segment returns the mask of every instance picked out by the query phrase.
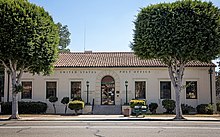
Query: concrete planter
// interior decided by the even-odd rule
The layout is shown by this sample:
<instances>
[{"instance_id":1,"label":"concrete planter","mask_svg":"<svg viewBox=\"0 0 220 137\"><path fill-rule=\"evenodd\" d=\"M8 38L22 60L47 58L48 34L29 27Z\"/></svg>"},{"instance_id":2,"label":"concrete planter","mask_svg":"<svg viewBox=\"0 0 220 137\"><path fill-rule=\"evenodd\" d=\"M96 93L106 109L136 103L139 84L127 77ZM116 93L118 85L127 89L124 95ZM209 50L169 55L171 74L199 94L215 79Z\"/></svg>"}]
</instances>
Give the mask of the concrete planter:
<instances>
[{"instance_id":1,"label":"concrete planter","mask_svg":"<svg viewBox=\"0 0 220 137\"><path fill-rule=\"evenodd\" d=\"M122 106L123 115L126 117L127 117L131 114L131 110L130 106L126 105L124 106Z\"/></svg>"},{"instance_id":2,"label":"concrete planter","mask_svg":"<svg viewBox=\"0 0 220 137\"><path fill-rule=\"evenodd\" d=\"M92 114L92 105L85 105L84 109L82 110L82 114Z\"/></svg>"}]
</instances>

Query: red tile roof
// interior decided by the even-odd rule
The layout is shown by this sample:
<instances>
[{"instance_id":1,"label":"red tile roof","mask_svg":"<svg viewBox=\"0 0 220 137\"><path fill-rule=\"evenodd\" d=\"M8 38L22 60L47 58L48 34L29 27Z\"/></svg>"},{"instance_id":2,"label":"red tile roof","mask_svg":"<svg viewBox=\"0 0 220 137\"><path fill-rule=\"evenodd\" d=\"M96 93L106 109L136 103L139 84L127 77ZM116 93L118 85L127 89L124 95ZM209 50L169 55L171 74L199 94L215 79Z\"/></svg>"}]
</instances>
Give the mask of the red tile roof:
<instances>
[{"instance_id":1,"label":"red tile roof","mask_svg":"<svg viewBox=\"0 0 220 137\"><path fill-rule=\"evenodd\" d=\"M60 52L58 61L55 63L55 67L72 67L77 68L82 67L86 68L87 67L165 67L167 66L160 61L161 60L155 59L143 60L138 57L132 52L84 52L74 52L72 53L61 53ZM194 61L187 64L187 67L215 67L215 64L211 63L203 63L198 61Z\"/></svg>"}]
</instances>

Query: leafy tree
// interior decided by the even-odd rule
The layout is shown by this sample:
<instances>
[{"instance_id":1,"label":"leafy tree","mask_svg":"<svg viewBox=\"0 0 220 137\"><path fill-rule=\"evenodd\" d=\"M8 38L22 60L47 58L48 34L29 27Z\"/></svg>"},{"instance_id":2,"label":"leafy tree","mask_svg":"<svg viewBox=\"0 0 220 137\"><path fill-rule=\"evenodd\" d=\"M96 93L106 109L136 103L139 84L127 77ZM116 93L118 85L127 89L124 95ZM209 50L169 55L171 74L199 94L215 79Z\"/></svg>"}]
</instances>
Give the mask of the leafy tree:
<instances>
[{"instance_id":1,"label":"leafy tree","mask_svg":"<svg viewBox=\"0 0 220 137\"><path fill-rule=\"evenodd\" d=\"M59 101L57 100L59 99L55 96L51 96L47 99L49 99L49 103L50 101L53 105L55 115L56 113L56 109L55 102Z\"/></svg>"},{"instance_id":2,"label":"leafy tree","mask_svg":"<svg viewBox=\"0 0 220 137\"><path fill-rule=\"evenodd\" d=\"M62 98L61 103L65 105L65 113L66 115L67 108L69 101L69 97L63 97L63 100Z\"/></svg>"},{"instance_id":3,"label":"leafy tree","mask_svg":"<svg viewBox=\"0 0 220 137\"><path fill-rule=\"evenodd\" d=\"M206 2L190 0L184 0L171 3L163 3L149 6L142 8L134 22L135 25L133 41L131 47L134 51L136 55L143 59L158 59L168 67L168 72L175 90L176 102L176 119L180 119L184 117L182 117L180 96L180 93L183 87L182 81L184 74L185 67L189 62L194 61L209 62L217 56L220 52L220 10L210 2Z\"/></svg>"},{"instance_id":4,"label":"leafy tree","mask_svg":"<svg viewBox=\"0 0 220 137\"><path fill-rule=\"evenodd\" d=\"M69 37L70 37L71 34L68 29L68 26L66 25L63 26L59 21L57 24L57 25L59 29L59 35L60 39L59 44L59 51L62 52L71 52L69 51L71 50L66 47L70 44L70 40L71 41Z\"/></svg>"},{"instance_id":5,"label":"leafy tree","mask_svg":"<svg viewBox=\"0 0 220 137\"><path fill-rule=\"evenodd\" d=\"M26 0L0 0L0 61L8 71L11 77L12 81L12 113L11 118L15 119L19 118L18 113L18 97L17 95L21 88L21 78L24 71L27 72L40 74L41 73L46 74L50 74L53 69L53 64L56 60L58 51L59 35L57 25L53 21L52 17L43 8L31 3Z\"/></svg>"}]
</instances>

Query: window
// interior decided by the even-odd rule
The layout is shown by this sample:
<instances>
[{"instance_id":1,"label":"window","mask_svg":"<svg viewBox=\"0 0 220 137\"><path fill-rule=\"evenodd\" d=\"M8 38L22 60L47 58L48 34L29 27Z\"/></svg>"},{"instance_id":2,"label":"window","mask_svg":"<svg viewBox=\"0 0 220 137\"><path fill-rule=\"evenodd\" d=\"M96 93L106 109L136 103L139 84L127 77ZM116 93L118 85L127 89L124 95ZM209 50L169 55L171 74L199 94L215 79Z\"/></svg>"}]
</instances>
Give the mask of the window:
<instances>
[{"instance_id":1,"label":"window","mask_svg":"<svg viewBox=\"0 0 220 137\"><path fill-rule=\"evenodd\" d=\"M135 98L138 99L146 99L146 93L145 95L146 87L146 82L144 81L136 81L135 84Z\"/></svg>"},{"instance_id":2,"label":"window","mask_svg":"<svg viewBox=\"0 0 220 137\"><path fill-rule=\"evenodd\" d=\"M21 99L32 99L32 82L28 81L29 82L24 81L26 82L22 82L23 90L23 92L21 94Z\"/></svg>"},{"instance_id":3,"label":"window","mask_svg":"<svg viewBox=\"0 0 220 137\"><path fill-rule=\"evenodd\" d=\"M101 105L114 105L115 103L115 81L113 77L109 76L106 76L102 78L101 83Z\"/></svg>"},{"instance_id":4,"label":"window","mask_svg":"<svg viewBox=\"0 0 220 137\"><path fill-rule=\"evenodd\" d=\"M71 82L71 98L80 97L81 97L81 82Z\"/></svg>"},{"instance_id":5,"label":"window","mask_svg":"<svg viewBox=\"0 0 220 137\"><path fill-rule=\"evenodd\" d=\"M51 96L56 96L57 84L57 82L46 82L46 99L47 99Z\"/></svg>"},{"instance_id":6,"label":"window","mask_svg":"<svg viewBox=\"0 0 220 137\"><path fill-rule=\"evenodd\" d=\"M187 84L186 91L186 99L197 99L197 81L186 81L186 86Z\"/></svg>"},{"instance_id":7,"label":"window","mask_svg":"<svg viewBox=\"0 0 220 137\"><path fill-rule=\"evenodd\" d=\"M161 81L160 84L160 99L171 99L171 82L169 81Z\"/></svg>"}]
</instances>

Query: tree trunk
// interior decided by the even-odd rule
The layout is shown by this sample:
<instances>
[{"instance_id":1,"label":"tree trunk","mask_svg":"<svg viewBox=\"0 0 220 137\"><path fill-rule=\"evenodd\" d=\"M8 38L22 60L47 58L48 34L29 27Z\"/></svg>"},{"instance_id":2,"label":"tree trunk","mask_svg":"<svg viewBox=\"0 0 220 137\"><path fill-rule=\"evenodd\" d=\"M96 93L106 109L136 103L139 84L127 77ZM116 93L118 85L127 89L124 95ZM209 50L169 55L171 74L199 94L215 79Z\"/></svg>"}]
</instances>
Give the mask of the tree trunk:
<instances>
[{"instance_id":1,"label":"tree trunk","mask_svg":"<svg viewBox=\"0 0 220 137\"><path fill-rule=\"evenodd\" d=\"M79 110L75 109L75 115L78 115L78 111Z\"/></svg>"},{"instance_id":2,"label":"tree trunk","mask_svg":"<svg viewBox=\"0 0 220 137\"><path fill-rule=\"evenodd\" d=\"M12 82L12 114L10 118L11 119L18 119L19 118L18 111L18 99L17 92L15 92L16 90L15 86L16 84L16 72L12 72L11 74Z\"/></svg>"},{"instance_id":3,"label":"tree trunk","mask_svg":"<svg viewBox=\"0 0 220 137\"><path fill-rule=\"evenodd\" d=\"M181 99L180 95L182 88L182 82L184 71L184 64L178 64L176 60L173 64L168 67L169 75L171 79L172 84L175 90L175 94L176 100L175 99L176 103L175 101L176 109L176 115L174 119L175 119L179 120L184 119L182 115L181 104Z\"/></svg>"},{"instance_id":4,"label":"tree trunk","mask_svg":"<svg viewBox=\"0 0 220 137\"><path fill-rule=\"evenodd\" d=\"M13 63L13 61L9 59L7 63L3 62L5 61L0 60L6 69L7 69L8 73L9 74L11 75L12 87L12 113L10 119L17 119L19 118L18 111L18 92L16 87L21 84L21 78L23 74L24 68L24 66L21 66L20 70L19 68L19 72L17 76L17 62L19 61L14 61ZM8 63L9 61L9 65Z\"/></svg>"},{"instance_id":5,"label":"tree trunk","mask_svg":"<svg viewBox=\"0 0 220 137\"><path fill-rule=\"evenodd\" d=\"M56 108L54 103L53 104L54 112L56 115Z\"/></svg>"},{"instance_id":6,"label":"tree trunk","mask_svg":"<svg viewBox=\"0 0 220 137\"><path fill-rule=\"evenodd\" d=\"M67 111L67 105L65 105L65 115Z\"/></svg>"},{"instance_id":7,"label":"tree trunk","mask_svg":"<svg viewBox=\"0 0 220 137\"><path fill-rule=\"evenodd\" d=\"M156 109L153 109L152 112L152 114L156 114Z\"/></svg>"},{"instance_id":8,"label":"tree trunk","mask_svg":"<svg viewBox=\"0 0 220 137\"><path fill-rule=\"evenodd\" d=\"M181 104L180 92L181 94L180 89L180 87L175 87L176 102L175 105L176 103L176 115L174 119L181 120L179 119L184 119L182 115Z\"/></svg>"}]
</instances>

